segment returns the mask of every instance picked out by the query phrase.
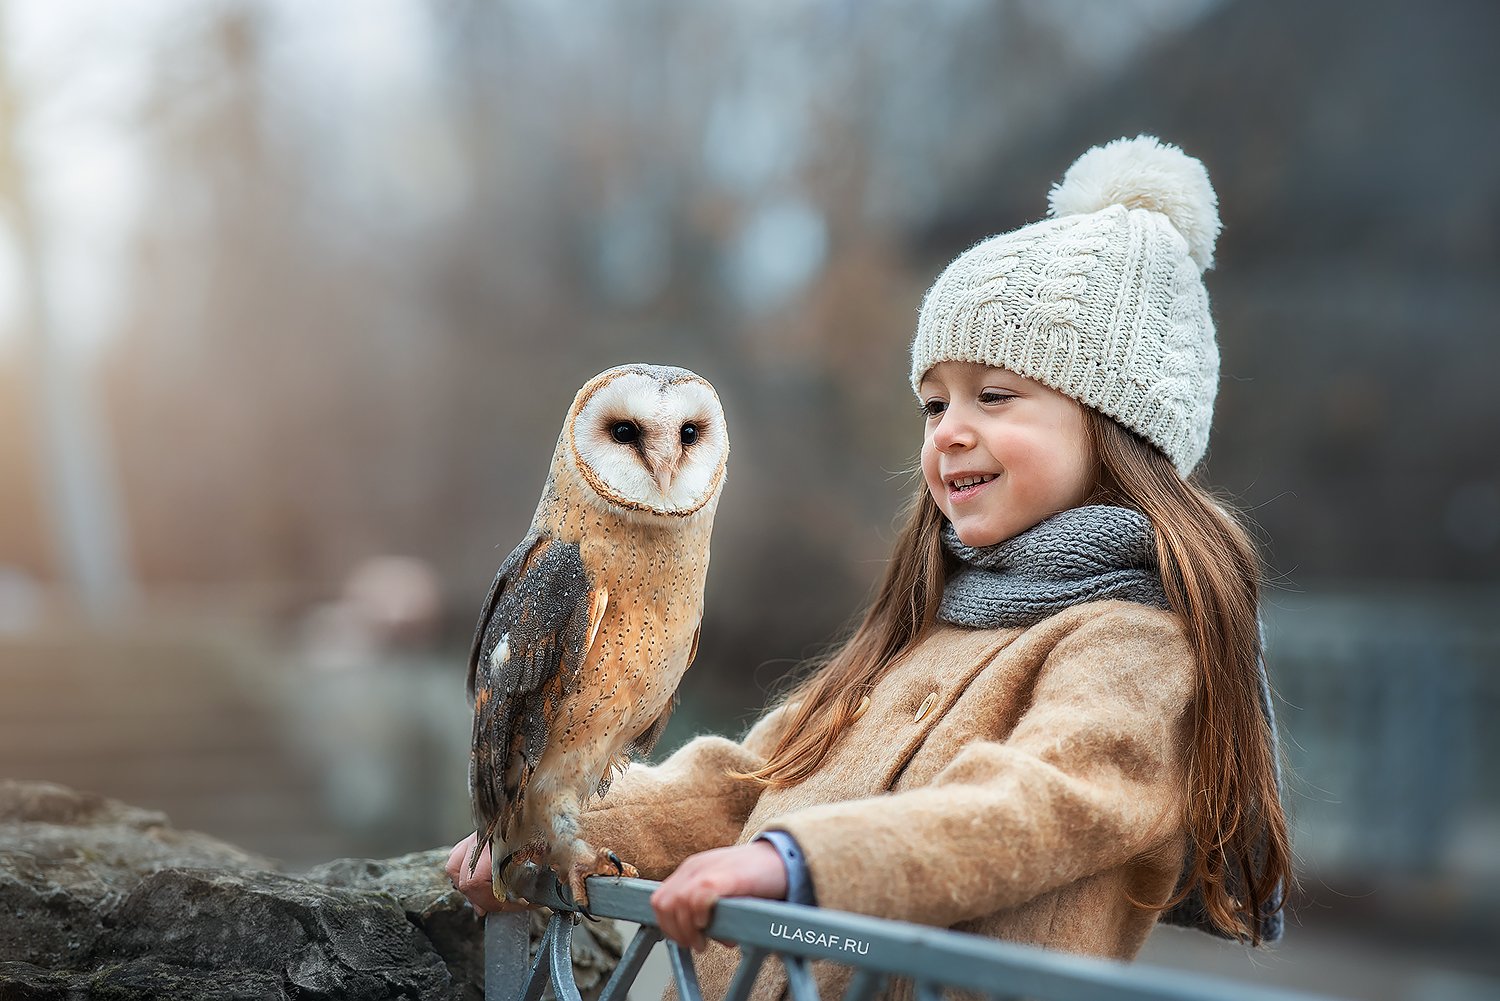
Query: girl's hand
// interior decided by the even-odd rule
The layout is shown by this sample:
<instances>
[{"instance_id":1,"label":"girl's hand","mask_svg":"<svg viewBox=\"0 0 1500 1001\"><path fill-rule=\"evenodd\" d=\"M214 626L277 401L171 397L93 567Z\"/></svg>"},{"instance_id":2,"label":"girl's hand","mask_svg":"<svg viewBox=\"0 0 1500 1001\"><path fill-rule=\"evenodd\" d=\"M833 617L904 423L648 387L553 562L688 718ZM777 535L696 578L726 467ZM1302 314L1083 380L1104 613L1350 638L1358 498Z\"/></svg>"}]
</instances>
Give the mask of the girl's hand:
<instances>
[{"instance_id":1,"label":"girl's hand","mask_svg":"<svg viewBox=\"0 0 1500 1001\"><path fill-rule=\"evenodd\" d=\"M473 872L469 871L468 860L478 836L475 832L453 847L444 869L456 889L467 898L477 915L482 916L493 911L517 911L527 909L527 905L497 899L494 895L491 880L490 848L486 846L480 854Z\"/></svg>"},{"instance_id":2,"label":"girl's hand","mask_svg":"<svg viewBox=\"0 0 1500 1001\"><path fill-rule=\"evenodd\" d=\"M777 851L767 841L757 841L745 845L719 848L693 855L683 862L652 894L651 903L658 923L665 936L683 946L697 950L706 949L707 942L703 934L711 919L714 904L722 897L743 896L784 899L787 891L786 869Z\"/></svg>"}]
</instances>

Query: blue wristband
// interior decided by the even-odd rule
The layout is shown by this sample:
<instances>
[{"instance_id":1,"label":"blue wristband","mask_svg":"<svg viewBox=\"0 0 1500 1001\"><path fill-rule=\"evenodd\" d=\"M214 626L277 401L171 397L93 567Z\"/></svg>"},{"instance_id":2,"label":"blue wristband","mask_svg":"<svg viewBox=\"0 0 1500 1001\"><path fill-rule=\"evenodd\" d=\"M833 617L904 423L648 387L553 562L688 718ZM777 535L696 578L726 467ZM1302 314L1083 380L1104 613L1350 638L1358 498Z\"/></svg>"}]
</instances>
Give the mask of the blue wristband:
<instances>
[{"instance_id":1,"label":"blue wristband","mask_svg":"<svg viewBox=\"0 0 1500 1001\"><path fill-rule=\"evenodd\" d=\"M794 837L787 832L779 830L770 830L759 833L754 840L767 842L776 850L781 859L786 871L788 885L786 899L790 903L817 906L811 877L803 854Z\"/></svg>"}]
</instances>

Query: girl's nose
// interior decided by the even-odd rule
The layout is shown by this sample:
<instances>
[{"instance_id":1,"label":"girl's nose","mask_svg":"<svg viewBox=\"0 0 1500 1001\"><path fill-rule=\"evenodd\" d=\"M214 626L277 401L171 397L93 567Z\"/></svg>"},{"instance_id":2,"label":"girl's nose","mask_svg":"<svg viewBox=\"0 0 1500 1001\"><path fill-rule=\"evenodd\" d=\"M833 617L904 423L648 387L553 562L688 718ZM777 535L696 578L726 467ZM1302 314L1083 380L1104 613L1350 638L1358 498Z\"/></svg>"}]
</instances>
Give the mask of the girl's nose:
<instances>
[{"instance_id":1,"label":"girl's nose","mask_svg":"<svg viewBox=\"0 0 1500 1001\"><path fill-rule=\"evenodd\" d=\"M971 424L960 409L951 406L943 413L933 433L933 443L939 450L946 452L971 447L974 443L974 432Z\"/></svg>"}]
</instances>

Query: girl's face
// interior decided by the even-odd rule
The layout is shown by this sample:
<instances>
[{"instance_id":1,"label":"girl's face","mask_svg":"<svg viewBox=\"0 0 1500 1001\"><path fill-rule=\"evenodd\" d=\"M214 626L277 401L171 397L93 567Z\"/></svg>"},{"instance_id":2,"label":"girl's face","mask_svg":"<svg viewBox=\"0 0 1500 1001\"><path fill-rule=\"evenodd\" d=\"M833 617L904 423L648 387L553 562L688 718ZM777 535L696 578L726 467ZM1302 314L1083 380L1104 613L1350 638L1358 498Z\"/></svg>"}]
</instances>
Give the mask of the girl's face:
<instances>
[{"instance_id":1,"label":"girl's face","mask_svg":"<svg viewBox=\"0 0 1500 1001\"><path fill-rule=\"evenodd\" d=\"M965 545L989 546L1011 538L1052 515L1085 503L1095 489L1097 464L1090 445L1085 411L1078 402L1040 383L1005 370L973 363L949 361L934 366L923 378L919 391L926 426L920 462L928 490Z\"/></svg>"}]
</instances>

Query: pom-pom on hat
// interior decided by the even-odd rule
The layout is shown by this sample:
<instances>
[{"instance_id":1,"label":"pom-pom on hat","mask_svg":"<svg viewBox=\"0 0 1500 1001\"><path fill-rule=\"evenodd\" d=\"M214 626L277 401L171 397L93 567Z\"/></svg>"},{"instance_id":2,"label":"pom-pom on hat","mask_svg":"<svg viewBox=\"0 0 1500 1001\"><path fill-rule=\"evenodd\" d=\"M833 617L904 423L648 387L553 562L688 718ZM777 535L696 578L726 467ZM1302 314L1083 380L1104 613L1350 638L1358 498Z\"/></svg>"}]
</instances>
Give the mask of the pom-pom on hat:
<instances>
[{"instance_id":1,"label":"pom-pom on hat","mask_svg":"<svg viewBox=\"0 0 1500 1001\"><path fill-rule=\"evenodd\" d=\"M1161 449L1185 477L1206 453L1220 360L1201 271L1211 267L1219 225L1217 200L1203 165L1176 147L1148 136L1113 141L1083 153L1049 194L1051 218L984 240L952 261L925 296L912 349L911 381L915 392L931 367L943 361L965 361L1000 367L1041 382L1117 420Z\"/></svg>"}]
</instances>

